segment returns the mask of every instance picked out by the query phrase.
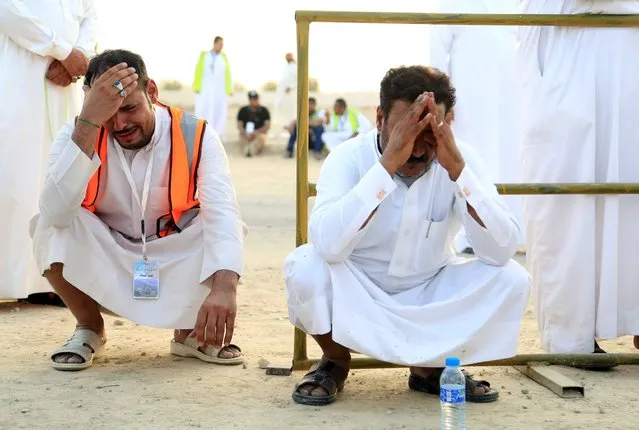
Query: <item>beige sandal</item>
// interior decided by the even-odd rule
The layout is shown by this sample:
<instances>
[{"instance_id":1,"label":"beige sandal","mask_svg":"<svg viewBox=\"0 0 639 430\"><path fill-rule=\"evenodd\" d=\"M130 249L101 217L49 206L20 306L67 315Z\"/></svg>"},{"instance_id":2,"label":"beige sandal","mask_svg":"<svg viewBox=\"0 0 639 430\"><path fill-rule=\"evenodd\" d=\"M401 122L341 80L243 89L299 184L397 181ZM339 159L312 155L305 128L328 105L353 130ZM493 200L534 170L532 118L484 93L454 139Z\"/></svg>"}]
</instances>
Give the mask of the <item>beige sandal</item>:
<instances>
[{"instance_id":1,"label":"beige sandal","mask_svg":"<svg viewBox=\"0 0 639 430\"><path fill-rule=\"evenodd\" d=\"M190 336L182 343L172 340L170 344L170 352L174 355L190 358L197 358L205 362L226 365L238 365L244 363L244 356L242 355L238 357L230 358L223 358L219 357L219 353L226 348L232 347L241 353L240 349L238 346L231 344L226 347L219 349L212 347L208 347L201 350L198 347L196 338Z\"/></svg>"},{"instance_id":2,"label":"beige sandal","mask_svg":"<svg viewBox=\"0 0 639 430\"><path fill-rule=\"evenodd\" d=\"M74 371L86 369L92 366L94 358L104 345L104 340L100 335L89 329L77 329L69 339L51 355L52 367L57 370L68 371ZM81 363L61 363L54 360L56 356L62 354L72 354L81 357L84 361Z\"/></svg>"}]
</instances>

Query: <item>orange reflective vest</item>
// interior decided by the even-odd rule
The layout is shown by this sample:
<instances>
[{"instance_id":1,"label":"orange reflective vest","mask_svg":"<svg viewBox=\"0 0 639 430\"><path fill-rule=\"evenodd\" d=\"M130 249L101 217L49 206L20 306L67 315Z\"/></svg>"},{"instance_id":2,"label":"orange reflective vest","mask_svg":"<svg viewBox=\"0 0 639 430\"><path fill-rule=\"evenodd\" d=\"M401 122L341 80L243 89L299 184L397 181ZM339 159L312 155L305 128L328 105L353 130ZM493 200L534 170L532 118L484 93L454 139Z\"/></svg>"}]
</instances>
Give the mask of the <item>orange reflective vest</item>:
<instances>
[{"instance_id":1,"label":"orange reflective vest","mask_svg":"<svg viewBox=\"0 0 639 430\"><path fill-rule=\"evenodd\" d=\"M157 233L158 237L164 237L174 232L181 232L191 220L196 216L199 211L200 204L197 198L197 173L201 152L202 141L206 125L205 121L179 109L158 104L162 107L167 108L171 117L171 145L169 169L169 179L168 196L170 208L170 212L157 219ZM101 161L100 166L89 182L82 206L91 212L95 212L95 205L107 166L107 140L108 134L103 126L99 132L95 144L95 150Z\"/></svg>"}]
</instances>

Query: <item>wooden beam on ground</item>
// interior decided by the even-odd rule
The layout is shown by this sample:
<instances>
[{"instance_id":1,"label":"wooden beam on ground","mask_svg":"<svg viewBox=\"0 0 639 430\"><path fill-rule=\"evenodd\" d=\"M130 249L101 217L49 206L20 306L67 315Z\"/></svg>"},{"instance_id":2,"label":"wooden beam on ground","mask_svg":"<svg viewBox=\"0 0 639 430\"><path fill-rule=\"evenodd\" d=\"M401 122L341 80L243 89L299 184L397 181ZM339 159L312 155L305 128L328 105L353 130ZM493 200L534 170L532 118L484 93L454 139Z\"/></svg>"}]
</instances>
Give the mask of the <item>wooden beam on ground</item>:
<instances>
[{"instance_id":1,"label":"wooden beam on ground","mask_svg":"<svg viewBox=\"0 0 639 430\"><path fill-rule=\"evenodd\" d=\"M512 366L517 370L532 380L545 387L559 396L563 398L583 398L585 394L583 385L572 380L551 367L546 365L536 364L538 365L530 364L526 366Z\"/></svg>"}]
</instances>

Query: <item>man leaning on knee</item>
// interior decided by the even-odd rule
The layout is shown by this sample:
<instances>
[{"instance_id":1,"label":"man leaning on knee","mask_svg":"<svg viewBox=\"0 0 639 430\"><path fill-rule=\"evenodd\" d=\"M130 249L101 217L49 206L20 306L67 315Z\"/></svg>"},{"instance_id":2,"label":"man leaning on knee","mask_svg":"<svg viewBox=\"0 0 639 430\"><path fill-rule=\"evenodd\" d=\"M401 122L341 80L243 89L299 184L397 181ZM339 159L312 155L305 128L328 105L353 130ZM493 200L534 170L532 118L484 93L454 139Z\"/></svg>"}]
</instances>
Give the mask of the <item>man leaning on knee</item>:
<instances>
[{"instance_id":1,"label":"man leaning on knee","mask_svg":"<svg viewBox=\"0 0 639 430\"><path fill-rule=\"evenodd\" d=\"M106 51L93 58L86 73L84 106L79 116L61 129L52 147L48 174L40 200L40 214L31 221L34 250L40 270L78 321L73 335L51 357L53 368L60 370L80 370L90 367L106 341L104 323L99 305L141 325L176 329L170 347L172 353L218 364L242 364L243 356L239 347L231 344L236 316L236 290L243 266L245 226L240 218L225 152L217 135L204 121L182 110L159 104L157 84L148 77L144 62L139 55L123 50Z\"/></svg>"},{"instance_id":2,"label":"man leaning on knee","mask_svg":"<svg viewBox=\"0 0 639 430\"><path fill-rule=\"evenodd\" d=\"M390 69L382 81L376 128L339 146L326 158L317 183L317 196L310 220L311 243L297 248L285 261L286 292L291 323L314 337L324 353L320 362L296 385L292 397L298 403L314 405L330 404L344 387L350 366L351 350L385 361L411 367L408 385L412 390L439 395L439 379L446 356L457 356L467 364L510 357L516 353L520 324L529 297L529 276L525 269L512 260L518 244L519 227L492 183L490 173L475 150L454 138L450 126L456 93L447 76L434 68L415 66ZM466 399L472 402L497 401L498 393L485 381L477 381L466 373ZM462 225L475 251L475 258L467 260L453 255L451 240Z\"/></svg>"}]
</instances>

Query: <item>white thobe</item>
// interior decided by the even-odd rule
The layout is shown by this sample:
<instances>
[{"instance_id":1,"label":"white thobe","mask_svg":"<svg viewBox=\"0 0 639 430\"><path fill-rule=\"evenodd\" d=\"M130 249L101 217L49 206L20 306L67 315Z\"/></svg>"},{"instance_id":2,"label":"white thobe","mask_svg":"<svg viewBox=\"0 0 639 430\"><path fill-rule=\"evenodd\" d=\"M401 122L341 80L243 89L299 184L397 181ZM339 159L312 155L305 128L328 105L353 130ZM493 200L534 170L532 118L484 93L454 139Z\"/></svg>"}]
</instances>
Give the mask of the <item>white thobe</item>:
<instances>
[{"instance_id":1,"label":"white thobe","mask_svg":"<svg viewBox=\"0 0 639 430\"><path fill-rule=\"evenodd\" d=\"M101 164L97 153L90 160L71 139L74 126L70 123L64 126L54 142L50 158L50 169L40 201L41 214L33 220L33 245L39 268L43 272L56 262L63 263L63 275L66 280L108 309L139 324L165 328L190 328L194 326L197 313L210 288L209 277L222 268L242 275L243 263L243 226L230 177L228 161L220 140L212 129L207 128L203 138L197 185L201 207L199 214L182 232L148 242L148 259L160 263L160 291L158 300L137 300L132 298L133 264L142 259L141 228L141 214L117 154L112 137L108 138L107 170L101 184L94 214L81 207L89 179ZM151 143L134 153L127 151L133 178L140 197L152 147L155 146L148 205L144 213L149 236L157 235L155 220L169 212L168 190L171 141L171 121L168 111L162 107L156 107L156 127Z\"/></svg>"},{"instance_id":2,"label":"white thobe","mask_svg":"<svg viewBox=\"0 0 639 430\"><path fill-rule=\"evenodd\" d=\"M639 29L628 28L521 27L520 53L523 117L522 175L525 182L639 182L639 124L635 107L639 96ZM636 261L636 250L639 240L637 217L639 210L639 195L605 196L562 195L558 196L531 196L524 199L529 267L532 276L537 315L543 347L551 353L592 353L594 338L612 339L622 335L639 335L639 266ZM639 14L639 1L528 0L522 3L522 13L555 14L594 13Z\"/></svg>"},{"instance_id":3,"label":"white thobe","mask_svg":"<svg viewBox=\"0 0 639 430\"><path fill-rule=\"evenodd\" d=\"M297 63L287 63L284 69L281 80L277 88L275 104L275 123L281 125L287 125L296 119L297 111ZM289 92L285 92L288 88Z\"/></svg>"},{"instance_id":4,"label":"white thobe","mask_svg":"<svg viewBox=\"0 0 639 430\"><path fill-rule=\"evenodd\" d=\"M333 151L338 146L351 138L351 137L355 131L361 134L370 131L373 127L371 123L359 110L357 114L358 130L353 130L350 119L349 118L347 112L337 118L336 122L331 114L328 126L326 126L322 135L322 139L328 150Z\"/></svg>"},{"instance_id":5,"label":"white thobe","mask_svg":"<svg viewBox=\"0 0 639 430\"><path fill-rule=\"evenodd\" d=\"M442 366L447 356L458 356L465 364L515 355L521 319L529 296L529 278L525 269L511 259L516 250L519 227L493 185L489 171L472 148L458 144L467 164L456 182L451 181L446 170L437 164L408 188L401 179L390 176L381 164L376 142L377 131L373 130L342 145L328 155L319 174L316 200L310 219L311 243L298 248L287 257L284 266L290 322L310 334L325 334L332 330L332 338L341 345L378 359L403 365ZM455 256L449 243L462 222L475 249L477 258L466 260ZM480 226L468 212L467 203L472 205L487 228ZM375 213L365 227L360 228L375 208Z\"/></svg>"},{"instance_id":6,"label":"white thobe","mask_svg":"<svg viewBox=\"0 0 639 430\"><path fill-rule=\"evenodd\" d=\"M0 255L0 299L13 299L26 298L29 294L52 291L47 283L39 276L30 246L29 219L38 212L38 198L46 173L48 152L56 133L63 124L80 111L82 100L81 82L65 87L57 86L44 78L49 65L54 59L65 60L74 46L89 57L94 54L97 32L97 19L92 0L45 1L41 0L0 0L0 97L3 101L0 111L0 224L7 226Z\"/></svg>"},{"instance_id":7,"label":"white thobe","mask_svg":"<svg viewBox=\"0 0 639 430\"><path fill-rule=\"evenodd\" d=\"M217 132L218 136L223 137L226 129L228 108L228 96L226 90L226 70L227 64L223 55L217 54L211 50L205 57L201 91L195 95L195 114L200 117L206 120L211 127Z\"/></svg>"},{"instance_id":8,"label":"white thobe","mask_svg":"<svg viewBox=\"0 0 639 430\"><path fill-rule=\"evenodd\" d=\"M488 166L494 182L520 182L520 164L521 136L519 104L517 95L516 64L517 39L515 27L497 26L433 25L430 31L430 65L449 75L457 92L457 101L455 109L455 120L452 125L455 136L476 148ZM438 7L438 12L491 14L500 13L516 13L519 0L444 0ZM522 196L505 196L504 200L521 225L523 220ZM455 239L455 247L459 252L470 246L465 232L462 228ZM519 244L524 245L524 232L519 236Z\"/></svg>"}]
</instances>

